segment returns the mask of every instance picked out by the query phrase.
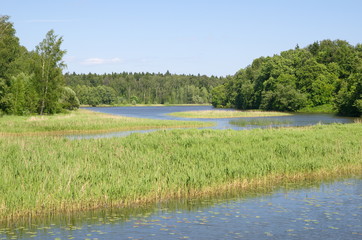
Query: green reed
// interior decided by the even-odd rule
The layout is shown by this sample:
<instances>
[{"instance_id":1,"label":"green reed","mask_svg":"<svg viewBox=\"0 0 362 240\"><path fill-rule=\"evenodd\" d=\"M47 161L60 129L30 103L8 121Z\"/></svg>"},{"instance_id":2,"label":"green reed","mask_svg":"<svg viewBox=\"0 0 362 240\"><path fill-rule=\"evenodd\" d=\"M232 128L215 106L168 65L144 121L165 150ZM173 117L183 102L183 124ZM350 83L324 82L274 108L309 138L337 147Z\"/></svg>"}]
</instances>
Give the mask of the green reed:
<instances>
[{"instance_id":1,"label":"green reed","mask_svg":"<svg viewBox=\"0 0 362 240\"><path fill-rule=\"evenodd\" d=\"M52 136L0 136L0 219L19 216L30 213L34 214L95 208L116 205L125 205L159 200L171 197L179 197L211 191L226 184L241 183L267 177L282 178L302 174L326 173L348 168L361 173L362 167L362 124L357 123L345 125L321 125L303 128L273 129L257 129L248 131L189 130L160 131L144 134L133 134L124 138L71 140Z\"/></svg>"},{"instance_id":2,"label":"green reed","mask_svg":"<svg viewBox=\"0 0 362 240\"><path fill-rule=\"evenodd\" d=\"M252 119L241 119L233 120L229 121L230 124L242 127L250 125L264 126L275 125L282 125L291 124L293 121L290 119L283 119L265 118L254 118Z\"/></svg>"},{"instance_id":3,"label":"green reed","mask_svg":"<svg viewBox=\"0 0 362 240\"><path fill-rule=\"evenodd\" d=\"M255 110L239 111L241 110L203 110L199 111L194 111L178 112L174 112L167 115L169 115L178 117L189 118L229 118L250 117L260 117L281 116L285 116L292 115L292 114L284 112L267 111Z\"/></svg>"}]
</instances>

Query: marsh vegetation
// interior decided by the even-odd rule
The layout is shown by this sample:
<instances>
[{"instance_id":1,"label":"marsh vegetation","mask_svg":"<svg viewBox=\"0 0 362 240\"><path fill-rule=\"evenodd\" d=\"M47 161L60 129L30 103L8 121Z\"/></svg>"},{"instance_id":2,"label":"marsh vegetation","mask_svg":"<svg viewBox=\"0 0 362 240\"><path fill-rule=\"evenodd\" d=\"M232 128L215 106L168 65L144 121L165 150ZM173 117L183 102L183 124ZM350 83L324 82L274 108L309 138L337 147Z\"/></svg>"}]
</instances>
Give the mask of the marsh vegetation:
<instances>
[{"instance_id":1,"label":"marsh vegetation","mask_svg":"<svg viewBox=\"0 0 362 240\"><path fill-rule=\"evenodd\" d=\"M339 173L361 172L362 165L361 150L362 124L354 124L319 126L300 128L276 129L242 131L188 130L159 131L147 134L134 134L124 138L73 140L51 136L0 136L0 154L2 174L0 180L0 217L4 219L30 214L34 215L43 213L89 209L108 206L123 206L188 196L197 196L230 189L251 188L259 184L277 182L282 179L303 179L311 175L320 176Z\"/></svg>"},{"instance_id":2,"label":"marsh vegetation","mask_svg":"<svg viewBox=\"0 0 362 240\"><path fill-rule=\"evenodd\" d=\"M164 121L148 119L126 117L100 113L82 109L69 113L53 115L17 116L6 115L0 118L0 135L33 135L37 134L56 135L62 135L72 133L91 133L100 132L123 131L135 129L179 128L182 127L200 127L211 126L212 123L189 121Z\"/></svg>"},{"instance_id":3,"label":"marsh vegetation","mask_svg":"<svg viewBox=\"0 0 362 240\"><path fill-rule=\"evenodd\" d=\"M186 118L231 118L250 117L259 117L280 116L287 116L291 115L290 113L282 112L263 111L253 110L246 111L230 110L207 110L203 111L195 111L177 112L171 113L167 115Z\"/></svg>"},{"instance_id":4,"label":"marsh vegetation","mask_svg":"<svg viewBox=\"0 0 362 240\"><path fill-rule=\"evenodd\" d=\"M230 124L242 127L251 125L264 126L283 125L285 125L293 123L293 120L289 119L282 119L264 118L251 118L253 119L249 119L245 120L246 119L241 119L233 120L229 121Z\"/></svg>"}]
</instances>

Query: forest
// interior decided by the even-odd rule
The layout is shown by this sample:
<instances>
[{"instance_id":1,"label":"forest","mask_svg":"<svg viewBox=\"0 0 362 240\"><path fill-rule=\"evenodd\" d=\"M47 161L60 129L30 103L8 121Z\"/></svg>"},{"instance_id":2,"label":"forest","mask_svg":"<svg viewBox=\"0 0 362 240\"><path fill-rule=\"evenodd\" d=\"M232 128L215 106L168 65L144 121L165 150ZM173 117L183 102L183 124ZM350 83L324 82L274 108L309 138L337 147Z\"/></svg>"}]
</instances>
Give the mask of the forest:
<instances>
[{"instance_id":1,"label":"forest","mask_svg":"<svg viewBox=\"0 0 362 240\"><path fill-rule=\"evenodd\" d=\"M193 104L211 103L211 91L214 87L224 83L225 78L212 76L210 77L203 75L182 75L172 74L167 71L166 73L129 73L125 72L121 73L101 74L85 74L67 73L64 75L67 86L73 89L78 97L81 104L96 106L100 104Z\"/></svg>"},{"instance_id":2,"label":"forest","mask_svg":"<svg viewBox=\"0 0 362 240\"><path fill-rule=\"evenodd\" d=\"M64 109L71 109L79 107L79 102L73 90L66 87L62 71L65 65L62 59L66 51L60 48L64 38L57 36L52 29L47 33L43 41L38 44L33 51L29 51L19 43L19 39L15 34L16 32L13 25L9 20L9 16L0 16L0 116L4 114L20 115L35 114L52 114L60 112Z\"/></svg>"},{"instance_id":3,"label":"forest","mask_svg":"<svg viewBox=\"0 0 362 240\"><path fill-rule=\"evenodd\" d=\"M225 83L214 88L212 92L212 104L216 107L234 107L240 109L256 109L298 112L303 109L322 108L329 108L345 116L361 116L362 110L362 43L354 46L343 40L323 40L301 48L297 45L295 49L285 51L271 57L261 57L254 60L252 64L240 70L233 76L227 79Z\"/></svg>"}]
</instances>

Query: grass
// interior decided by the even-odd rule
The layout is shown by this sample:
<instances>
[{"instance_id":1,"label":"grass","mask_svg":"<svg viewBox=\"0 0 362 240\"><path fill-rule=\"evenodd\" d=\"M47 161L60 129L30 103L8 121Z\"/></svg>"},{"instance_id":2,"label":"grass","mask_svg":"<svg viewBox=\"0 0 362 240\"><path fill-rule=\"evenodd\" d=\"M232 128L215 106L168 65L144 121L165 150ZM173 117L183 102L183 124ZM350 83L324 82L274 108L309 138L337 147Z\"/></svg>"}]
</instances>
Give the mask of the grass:
<instances>
[{"instance_id":1,"label":"grass","mask_svg":"<svg viewBox=\"0 0 362 240\"><path fill-rule=\"evenodd\" d=\"M322 176L339 173L353 173L362 175L362 123L341 125L322 125L300 128L272 129L257 129L248 131L188 130L159 131L146 134L134 134L124 138L71 140L64 138L52 136L0 136L0 220L40 214L115 206L127 206L172 198L210 194L234 188L244 189L288 179L305 179L311 176Z\"/></svg>"},{"instance_id":2,"label":"grass","mask_svg":"<svg viewBox=\"0 0 362 240\"><path fill-rule=\"evenodd\" d=\"M336 113L336 110L333 105L329 104L326 104L322 105L314 107L306 107L302 109L298 110L298 112L305 113Z\"/></svg>"},{"instance_id":3,"label":"grass","mask_svg":"<svg viewBox=\"0 0 362 240\"><path fill-rule=\"evenodd\" d=\"M124 131L136 129L174 128L187 127L193 127L210 126L210 123L206 123L193 121L178 121L156 120L126 117L94 112L84 109L80 109L71 113L46 116L25 116L23 117L6 115L0 118L0 135L37 135L35 134L58 135L76 133L108 132L113 131Z\"/></svg>"},{"instance_id":4,"label":"grass","mask_svg":"<svg viewBox=\"0 0 362 240\"><path fill-rule=\"evenodd\" d=\"M176 112L168 114L169 115L178 117L189 118L229 118L250 117L261 117L280 116L285 116L292 115L289 113L281 112L261 111L251 110L253 111L248 111L228 110L206 110L202 111L196 111Z\"/></svg>"},{"instance_id":5,"label":"grass","mask_svg":"<svg viewBox=\"0 0 362 240\"><path fill-rule=\"evenodd\" d=\"M289 119L281 119L263 118L257 118L253 119L247 119L249 120L241 119L233 120L229 121L230 124L238 126L243 127L250 125L264 126L275 125L283 125L292 123L293 121Z\"/></svg>"}]
</instances>

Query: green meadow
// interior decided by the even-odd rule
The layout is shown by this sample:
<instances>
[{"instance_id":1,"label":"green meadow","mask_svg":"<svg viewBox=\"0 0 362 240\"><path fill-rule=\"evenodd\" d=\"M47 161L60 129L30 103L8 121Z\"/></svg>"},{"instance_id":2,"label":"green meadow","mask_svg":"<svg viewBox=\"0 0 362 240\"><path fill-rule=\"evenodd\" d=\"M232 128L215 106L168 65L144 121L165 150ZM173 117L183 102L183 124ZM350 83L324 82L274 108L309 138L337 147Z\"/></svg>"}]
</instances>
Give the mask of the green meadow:
<instances>
[{"instance_id":1,"label":"green meadow","mask_svg":"<svg viewBox=\"0 0 362 240\"><path fill-rule=\"evenodd\" d=\"M166 131L162 130L145 134L135 134L122 138L72 140L58 136L38 135L16 136L0 134L0 219L15 219L19 217L118 206L128 206L176 198L210 195L232 189L248 189L265 184L271 184L286 180L301 180L313 177L344 174L362 174L362 123L346 124L319 125L299 128L259 129L247 131L219 130L199 130L195 129ZM67 120L67 114L49 117L50 121L57 118ZM72 128L49 127L50 131L64 131ZM98 116L110 121L114 118L101 114ZM1 130L9 134L11 128L4 130L4 121ZM33 131L40 132L39 128L33 127L28 133ZM99 130L95 126L86 128ZM79 123L77 128L83 129ZM26 124L21 127L27 129Z\"/></svg>"}]
</instances>

